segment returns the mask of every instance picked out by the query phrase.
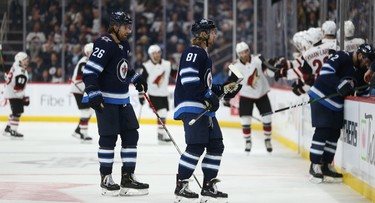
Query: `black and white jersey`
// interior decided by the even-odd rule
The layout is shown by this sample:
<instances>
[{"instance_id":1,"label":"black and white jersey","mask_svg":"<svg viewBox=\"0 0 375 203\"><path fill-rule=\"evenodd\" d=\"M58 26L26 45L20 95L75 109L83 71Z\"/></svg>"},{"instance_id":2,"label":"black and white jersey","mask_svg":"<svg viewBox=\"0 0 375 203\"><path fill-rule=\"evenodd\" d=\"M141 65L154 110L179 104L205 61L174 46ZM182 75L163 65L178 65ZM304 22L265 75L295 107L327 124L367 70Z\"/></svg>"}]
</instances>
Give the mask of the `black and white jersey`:
<instances>
[{"instance_id":1,"label":"black and white jersey","mask_svg":"<svg viewBox=\"0 0 375 203\"><path fill-rule=\"evenodd\" d=\"M5 74L5 85L6 83L5 92L5 98L10 99L21 99L25 96L25 92L24 92L28 79L28 74L27 70L24 69L14 63L10 70Z\"/></svg>"}]
</instances>

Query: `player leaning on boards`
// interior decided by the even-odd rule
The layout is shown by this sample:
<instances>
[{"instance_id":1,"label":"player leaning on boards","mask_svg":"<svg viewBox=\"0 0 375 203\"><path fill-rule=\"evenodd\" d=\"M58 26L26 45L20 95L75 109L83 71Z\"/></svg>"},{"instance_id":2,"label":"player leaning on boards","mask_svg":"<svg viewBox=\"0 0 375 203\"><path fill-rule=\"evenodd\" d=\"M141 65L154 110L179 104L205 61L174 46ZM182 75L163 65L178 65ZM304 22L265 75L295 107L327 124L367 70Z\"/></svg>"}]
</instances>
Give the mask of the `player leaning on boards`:
<instances>
[{"instance_id":1,"label":"player leaning on boards","mask_svg":"<svg viewBox=\"0 0 375 203\"><path fill-rule=\"evenodd\" d=\"M130 51L129 43L127 40L131 32L132 21L128 14L122 11L118 11L110 13L110 25L107 34L100 36L94 43L93 51L87 63L83 72L83 80L85 84L85 94L82 102L88 102L91 108L95 109L98 124L99 138L99 148L98 155L100 167L102 195L143 195L148 194L148 184L138 182L135 178L134 173L136 165L137 153L137 146L139 135L137 130L139 125L129 98L129 83L132 82L138 91L147 91L147 84L142 77L129 67L128 59ZM112 168L114 160L114 150L118 136L120 134L121 142L121 154L122 165L121 172L121 181L120 185L116 184L112 178Z\"/></svg>"},{"instance_id":2,"label":"player leaning on boards","mask_svg":"<svg viewBox=\"0 0 375 203\"><path fill-rule=\"evenodd\" d=\"M169 104L168 100L169 92L168 90L169 78L173 73L177 72L172 70L170 61L161 58L161 49L157 44L151 45L148 49L148 54L150 59L143 63L143 66L141 70L142 77L147 81L149 87L148 92L149 97L157 112L160 116L162 122L165 124L168 111L169 111ZM157 118L158 125L157 136L159 143L167 143L171 141L163 128L162 124ZM140 93L139 98L141 105L143 105L145 100L143 94Z\"/></svg>"},{"instance_id":3,"label":"player leaning on boards","mask_svg":"<svg viewBox=\"0 0 375 203\"><path fill-rule=\"evenodd\" d=\"M256 106L261 114L272 111L270 102L267 94L270 90L270 87L264 73L266 69L262 62L257 55L251 55L249 47L245 42L241 42L236 45L236 51L239 58L235 61L234 65L242 74L244 78L241 83L242 84L242 88L239 93L240 95L240 100L239 111L240 115L243 134L245 141L245 151L250 152L252 147L251 128L251 123L254 104ZM272 152L271 138L272 124L272 115L267 115L262 117L264 136L265 146L268 152Z\"/></svg>"},{"instance_id":4,"label":"player leaning on boards","mask_svg":"<svg viewBox=\"0 0 375 203\"><path fill-rule=\"evenodd\" d=\"M82 100L84 92L85 86L82 80L82 77L85 66L90 56L93 51L93 43L89 43L84 46L84 55L78 62L75 67L72 78L71 83L71 92L74 96L79 110L81 115L79 123L73 134L73 136L81 140L82 143L91 142L92 138L88 134L88 124L92 114L92 110L88 103L83 103Z\"/></svg>"},{"instance_id":5,"label":"player leaning on boards","mask_svg":"<svg viewBox=\"0 0 375 203\"><path fill-rule=\"evenodd\" d=\"M202 163L202 170L204 175L203 186L201 192L202 197L201 202L208 202L212 199L215 201L226 201L228 194L218 191L216 184L220 180L216 179L219 170L222 154L224 150L223 139L222 135L215 113L219 107L219 100L217 95L221 95L228 88L233 88L233 92L227 95L227 97L234 97L241 87L234 82L229 82L222 85L213 85L211 72L212 66L212 61L206 49L214 44L216 33L216 26L212 20L204 19L194 22L191 29L193 36L192 45L185 50L181 56L174 95L175 109L174 118L177 120L182 120L184 125L186 147L185 152L180 156L175 192L176 198L176 202L195 202L200 196L188 188L189 180L193 173L203 152L206 150ZM210 111L196 121L193 125L189 125L189 122L197 117L199 113L205 110L208 105Z\"/></svg>"},{"instance_id":6,"label":"player leaning on boards","mask_svg":"<svg viewBox=\"0 0 375 203\"><path fill-rule=\"evenodd\" d=\"M327 182L341 182L343 176L334 169L332 165L337 146L337 143L340 136L340 131L343 126L344 116L344 100L346 96L352 94L355 86L360 86L365 85L364 76L368 66L375 60L375 50L370 44L363 44L354 52L337 51L323 66L314 84L308 92L311 100L338 93L342 96L337 96L330 99L323 99L318 102L314 102L310 103L311 109L312 126L316 128L312 140L312 144L310 150L310 159L311 163L310 167L311 181L316 183ZM365 92L362 89L362 92L357 92L357 95Z\"/></svg>"},{"instance_id":7,"label":"player leaning on boards","mask_svg":"<svg viewBox=\"0 0 375 203\"><path fill-rule=\"evenodd\" d=\"M26 96L24 91L27 83L28 77L28 73L26 69L29 64L29 59L28 55L24 52L18 52L15 56L15 61L12 66L10 70L5 74L5 85L6 83L5 92L5 98L9 100L10 105L12 113L8 116L8 123L3 133L3 135L7 136L11 136L11 138L16 139L23 139L24 135L19 133L17 130L18 129L19 121L21 116L24 111L24 106L28 106L30 102L28 96Z\"/></svg>"}]
</instances>

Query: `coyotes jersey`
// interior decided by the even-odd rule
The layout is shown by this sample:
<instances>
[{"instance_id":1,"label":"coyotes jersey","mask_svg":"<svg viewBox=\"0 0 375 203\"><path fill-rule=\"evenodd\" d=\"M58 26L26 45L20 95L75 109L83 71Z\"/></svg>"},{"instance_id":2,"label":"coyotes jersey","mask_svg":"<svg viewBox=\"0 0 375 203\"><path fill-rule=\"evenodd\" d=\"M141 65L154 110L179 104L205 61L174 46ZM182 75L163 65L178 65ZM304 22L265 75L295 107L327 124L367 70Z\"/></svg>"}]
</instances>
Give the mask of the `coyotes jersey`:
<instances>
[{"instance_id":1,"label":"coyotes jersey","mask_svg":"<svg viewBox=\"0 0 375 203\"><path fill-rule=\"evenodd\" d=\"M259 56L257 56L251 55L250 61L245 63L241 62L238 58L234 64L238 70L242 73L244 78L241 83L242 87L239 93L240 97L246 97L252 99L256 99L260 98L270 91L270 87L268 82L265 76L263 71L262 62L259 58Z\"/></svg>"},{"instance_id":2,"label":"coyotes jersey","mask_svg":"<svg viewBox=\"0 0 375 203\"><path fill-rule=\"evenodd\" d=\"M6 84L5 91L5 95L4 93L5 98L10 99L22 99L25 95L24 91L25 89L28 78L28 74L27 70L22 69L22 68L14 63L9 72L5 74L5 86Z\"/></svg>"},{"instance_id":3,"label":"coyotes jersey","mask_svg":"<svg viewBox=\"0 0 375 203\"><path fill-rule=\"evenodd\" d=\"M82 80L83 72L84 69L87 62L88 58L87 56L83 56L78 62L75 67L71 81L71 92L77 94L83 94L84 92L85 86Z\"/></svg>"},{"instance_id":4,"label":"coyotes jersey","mask_svg":"<svg viewBox=\"0 0 375 203\"><path fill-rule=\"evenodd\" d=\"M348 52L352 52L357 51L357 50L360 45L365 43L365 40L361 38L355 38L351 39L346 39L344 42L344 50Z\"/></svg>"},{"instance_id":5,"label":"coyotes jersey","mask_svg":"<svg viewBox=\"0 0 375 203\"><path fill-rule=\"evenodd\" d=\"M169 81L169 77L171 73L171 64L169 61L162 59L160 63L156 64L155 64L150 60L147 61L143 63L143 68L142 77L147 78L148 88L148 94L152 96L165 97L169 95L168 87Z\"/></svg>"},{"instance_id":6,"label":"coyotes jersey","mask_svg":"<svg viewBox=\"0 0 375 203\"><path fill-rule=\"evenodd\" d=\"M326 62L327 61L329 57L332 52L336 51L336 43L324 43L317 46L309 48L304 54L303 52L303 58L306 64L304 64L304 68L303 69L308 65L311 69L312 70L303 70L303 73L307 74L310 73L315 74L319 74L319 72L325 61Z\"/></svg>"}]
</instances>

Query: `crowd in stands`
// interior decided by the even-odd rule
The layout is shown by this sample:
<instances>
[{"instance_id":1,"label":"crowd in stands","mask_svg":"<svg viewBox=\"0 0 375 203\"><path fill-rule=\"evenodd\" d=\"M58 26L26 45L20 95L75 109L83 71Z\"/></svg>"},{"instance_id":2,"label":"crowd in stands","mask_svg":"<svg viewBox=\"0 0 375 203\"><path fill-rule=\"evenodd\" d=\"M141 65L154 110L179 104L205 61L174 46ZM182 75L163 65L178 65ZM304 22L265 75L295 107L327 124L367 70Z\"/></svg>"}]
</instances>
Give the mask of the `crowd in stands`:
<instances>
[{"instance_id":1,"label":"crowd in stands","mask_svg":"<svg viewBox=\"0 0 375 203\"><path fill-rule=\"evenodd\" d=\"M93 41L99 36L107 31L109 15L111 11L121 8L128 11L135 11L133 31L130 41L134 46L132 58L134 68L139 68L148 57L147 52L148 47L153 44L157 44L167 53L163 53L166 59L172 61L172 68L177 68L181 54L190 43L190 25L192 21L203 17L204 6L202 1L195 1L191 6L190 1L182 0L166 0L166 20L163 19L164 8L161 0L138 0L136 5L129 5L133 1L117 0L102 0L100 11L98 7L98 1L86 0L75 1L71 0L66 0L65 16L62 18L62 1L54 0L30 0L27 9L27 22L26 49L31 58L31 63L29 69L30 82L68 82L73 72L74 67L82 55L82 49L85 44ZM216 44L209 51L214 63L213 69L215 83L221 83L228 74L226 66L232 61L232 44L233 14L232 10L233 2L228 0L209 0L208 18L214 20L218 28ZM253 41L253 15L254 11L253 0L237 0L237 41L244 41L251 45ZM318 26L319 6L319 0L298 1L298 30ZM328 0L329 16L335 16L336 10L336 0ZM62 69L62 52L64 52L65 58L64 62L65 70ZM262 28L259 24L259 32L262 33ZM65 44L62 43L65 38Z\"/></svg>"}]
</instances>

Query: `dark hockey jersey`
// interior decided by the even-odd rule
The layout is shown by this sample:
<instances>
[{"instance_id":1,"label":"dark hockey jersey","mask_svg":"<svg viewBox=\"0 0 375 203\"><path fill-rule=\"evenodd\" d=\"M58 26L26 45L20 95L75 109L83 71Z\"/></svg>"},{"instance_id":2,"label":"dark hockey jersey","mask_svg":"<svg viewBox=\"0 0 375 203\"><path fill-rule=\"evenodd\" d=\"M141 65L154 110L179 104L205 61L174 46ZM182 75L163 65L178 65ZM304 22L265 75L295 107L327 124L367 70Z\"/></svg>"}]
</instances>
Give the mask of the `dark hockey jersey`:
<instances>
[{"instance_id":1,"label":"dark hockey jersey","mask_svg":"<svg viewBox=\"0 0 375 203\"><path fill-rule=\"evenodd\" d=\"M198 46L192 45L194 46L189 47L183 52L181 57L180 62L174 94L174 102L175 108L174 119L181 120L180 115L185 112L194 113L198 114L205 110L206 106L204 100L204 96L207 92L215 89L212 84L212 76L211 72L212 66L212 61L205 50ZM209 112L205 114L208 116L215 116L215 112Z\"/></svg>"},{"instance_id":2,"label":"dark hockey jersey","mask_svg":"<svg viewBox=\"0 0 375 203\"><path fill-rule=\"evenodd\" d=\"M116 104L130 104L129 92L129 83L136 72L129 67L128 59L130 51L130 47L128 41L123 41L118 44L114 41L111 35L105 34L98 38L94 43L93 52L86 64L83 74L83 80L87 88L92 85L98 87L101 91L105 103ZM82 101L88 103L88 95L85 93Z\"/></svg>"},{"instance_id":3,"label":"dark hockey jersey","mask_svg":"<svg viewBox=\"0 0 375 203\"><path fill-rule=\"evenodd\" d=\"M364 71L362 71L366 69L359 69L355 68L352 58L353 54L352 52L337 51L323 66L312 88L307 92L313 100L314 99L324 97L332 94L337 93L337 87L342 80L346 79L353 80L356 86L360 86L365 83L363 79ZM326 107L335 111L342 111L344 103L344 97L341 96L337 96L332 98L320 100L319 102Z\"/></svg>"}]
</instances>

